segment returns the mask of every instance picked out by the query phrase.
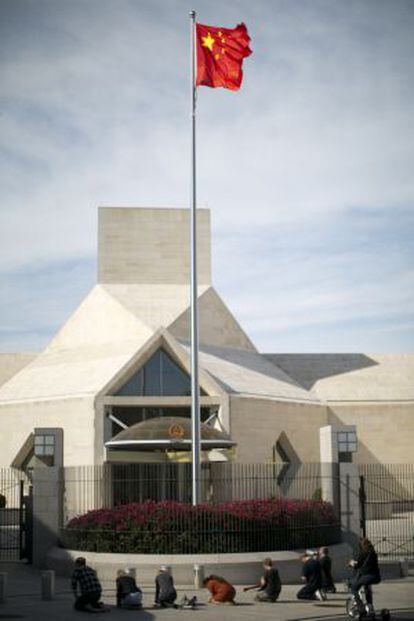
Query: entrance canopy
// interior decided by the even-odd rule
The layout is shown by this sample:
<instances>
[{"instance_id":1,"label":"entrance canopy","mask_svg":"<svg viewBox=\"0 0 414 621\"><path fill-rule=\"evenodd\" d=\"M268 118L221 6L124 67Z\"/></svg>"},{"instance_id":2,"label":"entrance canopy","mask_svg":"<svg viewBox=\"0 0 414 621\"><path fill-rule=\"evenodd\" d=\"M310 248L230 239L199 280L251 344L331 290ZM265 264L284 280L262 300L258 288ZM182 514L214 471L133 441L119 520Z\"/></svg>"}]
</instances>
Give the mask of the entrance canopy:
<instances>
[{"instance_id":1,"label":"entrance canopy","mask_svg":"<svg viewBox=\"0 0 414 621\"><path fill-rule=\"evenodd\" d=\"M121 432L105 443L106 448L114 450L132 451L137 450L160 450L191 451L191 419L182 417L156 417L135 424ZM204 423L201 423L201 446L203 450L223 448L231 448L236 444L227 434Z\"/></svg>"}]
</instances>

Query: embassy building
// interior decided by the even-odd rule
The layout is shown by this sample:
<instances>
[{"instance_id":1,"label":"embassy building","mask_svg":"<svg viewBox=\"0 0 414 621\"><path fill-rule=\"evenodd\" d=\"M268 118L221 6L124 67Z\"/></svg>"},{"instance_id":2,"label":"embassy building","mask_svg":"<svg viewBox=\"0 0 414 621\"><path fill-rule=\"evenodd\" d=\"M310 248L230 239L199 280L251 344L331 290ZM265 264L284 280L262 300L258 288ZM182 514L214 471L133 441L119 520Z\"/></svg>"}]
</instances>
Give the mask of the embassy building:
<instances>
[{"instance_id":1,"label":"embassy building","mask_svg":"<svg viewBox=\"0 0 414 621\"><path fill-rule=\"evenodd\" d=\"M39 464L72 466L110 463L186 461L190 458L190 300L189 209L100 208L99 213L98 282L41 354L0 354L0 467L26 469ZM337 428L337 450L346 459L359 463L411 463L414 440L414 354L387 355L373 354L304 354L260 353L212 286L209 210L198 210L198 287L200 343L200 380L203 460L248 463L294 462L301 463L321 462L321 428Z\"/></svg>"}]
</instances>

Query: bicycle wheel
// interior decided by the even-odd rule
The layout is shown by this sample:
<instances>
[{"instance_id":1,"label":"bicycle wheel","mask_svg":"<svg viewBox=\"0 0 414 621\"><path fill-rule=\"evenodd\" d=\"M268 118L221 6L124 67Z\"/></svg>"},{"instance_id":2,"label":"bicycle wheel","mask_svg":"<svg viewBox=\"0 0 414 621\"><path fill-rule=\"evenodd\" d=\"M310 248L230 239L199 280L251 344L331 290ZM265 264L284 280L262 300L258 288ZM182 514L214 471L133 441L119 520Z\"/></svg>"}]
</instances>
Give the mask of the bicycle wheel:
<instances>
[{"instance_id":1,"label":"bicycle wheel","mask_svg":"<svg viewBox=\"0 0 414 621\"><path fill-rule=\"evenodd\" d=\"M346 611L347 615L353 618L356 611L356 605L353 597L349 597L346 601Z\"/></svg>"}]
</instances>

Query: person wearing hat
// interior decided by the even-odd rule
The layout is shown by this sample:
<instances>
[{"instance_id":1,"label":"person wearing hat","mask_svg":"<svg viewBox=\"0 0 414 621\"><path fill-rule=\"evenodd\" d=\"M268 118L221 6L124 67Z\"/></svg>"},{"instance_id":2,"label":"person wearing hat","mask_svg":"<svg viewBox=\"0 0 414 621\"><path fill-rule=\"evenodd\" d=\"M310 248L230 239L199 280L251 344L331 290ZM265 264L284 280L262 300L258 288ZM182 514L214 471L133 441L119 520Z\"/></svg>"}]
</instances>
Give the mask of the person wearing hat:
<instances>
[{"instance_id":1,"label":"person wearing hat","mask_svg":"<svg viewBox=\"0 0 414 621\"><path fill-rule=\"evenodd\" d=\"M124 608L131 609L142 608L142 591L137 585L134 577L131 573L129 569L124 570L120 570L117 572L116 587L116 594L117 606Z\"/></svg>"},{"instance_id":2,"label":"person wearing hat","mask_svg":"<svg viewBox=\"0 0 414 621\"><path fill-rule=\"evenodd\" d=\"M174 584L173 578L169 569L166 565L161 565L156 577L155 582L156 591L155 594L155 607L172 607L174 608L179 607L174 603L177 597L177 593Z\"/></svg>"},{"instance_id":3,"label":"person wearing hat","mask_svg":"<svg viewBox=\"0 0 414 621\"><path fill-rule=\"evenodd\" d=\"M312 550L307 550L301 558L303 564L302 573L302 581L306 584L297 592L297 598L303 600L315 600L313 599L325 600L326 596L322 594L321 590L322 584L322 572L320 562L319 563L317 552Z\"/></svg>"}]
</instances>

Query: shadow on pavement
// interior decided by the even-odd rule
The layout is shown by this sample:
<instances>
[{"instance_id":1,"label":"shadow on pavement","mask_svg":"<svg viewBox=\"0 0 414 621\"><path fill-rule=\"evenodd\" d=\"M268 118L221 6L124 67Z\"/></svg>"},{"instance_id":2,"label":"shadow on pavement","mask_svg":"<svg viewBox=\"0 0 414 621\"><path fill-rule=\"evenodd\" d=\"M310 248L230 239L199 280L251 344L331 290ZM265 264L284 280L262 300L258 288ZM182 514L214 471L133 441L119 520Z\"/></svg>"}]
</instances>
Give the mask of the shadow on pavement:
<instances>
[{"instance_id":1,"label":"shadow on pavement","mask_svg":"<svg viewBox=\"0 0 414 621\"><path fill-rule=\"evenodd\" d=\"M122 609L116 606L111 605L107 605L108 612L115 612L121 611L122 615L126 613L126 618L130 618L129 617L128 613L132 613L136 618L139 614L139 621L149 621L154 619L154 613L149 611L155 611L150 607L145 607L137 609ZM79 617L80 619L87 615L81 613Z\"/></svg>"},{"instance_id":2,"label":"shadow on pavement","mask_svg":"<svg viewBox=\"0 0 414 621\"><path fill-rule=\"evenodd\" d=\"M414 621L414 608L409 608L405 609L390 609L391 617L391 621ZM306 617L306 621L316 621L320 620L327 621L349 621L349 617L345 614L341 614L330 617L331 616L316 616ZM381 621L380 610L378 610L375 618L377 621ZM291 621L304 621L304 616L294 619L289 620Z\"/></svg>"}]
</instances>

